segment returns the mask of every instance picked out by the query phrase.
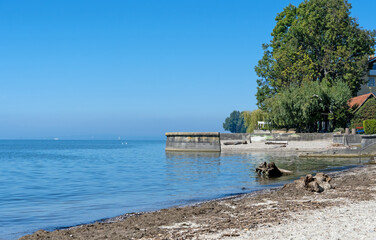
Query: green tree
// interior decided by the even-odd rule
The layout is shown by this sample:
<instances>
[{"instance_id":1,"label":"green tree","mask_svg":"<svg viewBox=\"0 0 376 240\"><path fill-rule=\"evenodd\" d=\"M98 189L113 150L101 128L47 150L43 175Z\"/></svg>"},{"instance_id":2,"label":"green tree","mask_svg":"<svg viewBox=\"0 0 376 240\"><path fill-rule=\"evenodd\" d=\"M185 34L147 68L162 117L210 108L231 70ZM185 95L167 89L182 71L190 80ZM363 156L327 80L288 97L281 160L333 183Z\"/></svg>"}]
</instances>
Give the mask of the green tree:
<instances>
[{"instance_id":1,"label":"green tree","mask_svg":"<svg viewBox=\"0 0 376 240\"><path fill-rule=\"evenodd\" d=\"M247 133L253 133L253 131L257 128L258 124L258 121L264 121L266 118L266 113L259 109L258 109L251 112L249 111L245 111L242 113L244 118L244 123L247 129L246 130Z\"/></svg>"},{"instance_id":2,"label":"green tree","mask_svg":"<svg viewBox=\"0 0 376 240\"><path fill-rule=\"evenodd\" d=\"M255 68L258 78L257 101L260 108L265 109L265 100L293 84L299 87L303 82L320 81L327 81L330 85L337 81L341 81L347 84L351 91L352 95L356 94L363 82L363 77L367 68L368 56L374 53L375 39L375 32L362 29L354 18L350 16L351 4L346 0L305 0L297 8L291 4L276 16L276 24L272 32L272 39L269 44L263 44L264 55Z\"/></svg>"},{"instance_id":3,"label":"green tree","mask_svg":"<svg viewBox=\"0 0 376 240\"><path fill-rule=\"evenodd\" d=\"M325 115L328 115L328 120L332 120L332 127L343 127L347 122L349 114L349 108L347 104L348 99L351 97L351 91L345 82L338 82L331 85L325 81L321 83L317 81L302 83L301 85L293 84L288 88L281 91L271 98L265 100L265 107L267 111L268 121L271 122L272 126L282 128L295 128L301 132L314 132L318 130L318 122L322 121Z\"/></svg>"},{"instance_id":4,"label":"green tree","mask_svg":"<svg viewBox=\"0 0 376 240\"><path fill-rule=\"evenodd\" d=\"M363 121L365 120L372 119L376 119L376 99L372 97L373 98L368 99L362 106L362 107L355 112L354 115L353 119L351 121L351 127L353 128L358 127L362 127L363 125ZM355 106L356 109L359 106Z\"/></svg>"},{"instance_id":5,"label":"green tree","mask_svg":"<svg viewBox=\"0 0 376 240\"><path fill-rule=\"evenodd\" d=\"M350 99L352 95L351 90L346 83L342 82L335 82L330 88L327 84L324 89L327 97L326 109L329 110L328 120L332 121L332 129L337 128L346 128L350 120L353 116L353 110L349 108L348 104L348 100Z\"/></svg>"},{"instance_id":6,"label":"green tree","mask_svg":"<svg viewBox=\"0 0 376 240\"><path fill-rule=\"evenodd\" d=\"M244 119L243 114L238 111L233 111L230 115L230 116L226 118L224 124L223 122L223 126L224 130L230 131L232 133L245 133L246 131L246 127L244 123Z\"/></svg>"}]
</instances>

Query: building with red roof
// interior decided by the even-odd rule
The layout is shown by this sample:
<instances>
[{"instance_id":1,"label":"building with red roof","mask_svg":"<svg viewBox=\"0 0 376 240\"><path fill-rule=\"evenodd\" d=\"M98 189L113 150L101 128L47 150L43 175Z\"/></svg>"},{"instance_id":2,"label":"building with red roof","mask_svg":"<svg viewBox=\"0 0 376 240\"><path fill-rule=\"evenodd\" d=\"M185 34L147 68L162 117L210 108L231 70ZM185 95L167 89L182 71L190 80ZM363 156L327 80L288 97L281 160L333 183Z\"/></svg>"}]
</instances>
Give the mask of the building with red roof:
<instances>
[{"instance_id":1,"label":"building with red roof","mask_svg":"<svg viewBox=\"0 0 376 240\"><path fill-rule=\"evenodd\" d=\"M351 124L352 127L361 128L363 125L363 121L369 119L376 119L376 85L375 81L376 77L376 56L370 56L368 63L368 70L366 75L364 79L365 84L362 85L356 97L351 98L348 102L350 108L354 109Z\"/></svg>"},{"instance_id":2,"label":"building with red roof","mask_svg":"<svg viewBox=\"0 0 376 240\"><path fill-rule=\"evenodd\" d=\"M369 60L369 64L367 74L364 80L365 84L362 85L361 88L357 94L357 96L359 96L373 92L375 92L376 90L376 86L375 82L376 76L376 57L372 56L371 56Z\"/></svg>"},{"instance_id":3,"label":"building with red roof","mask_svg":"<svg viewBox=\"0 0 376 240\"><path fill-rule=\"evenodd\" d=\"M355 97L351 98L348 102L349 107L353 109L354 109L352 116L351 123L351 127L354 128L358 128L358 129L363 127L363 121L366 120L371 119L375 119L376 117L376 95L373 93L367 93L369 94L365 94Z\"/></svg>"},{"instance_id":4,"label":"building with red roof","mask_svg":"<svg viewBox=\"0 0 376 240\"><path fill-rule=\"evenodd\" d=\"M367 93L369 94L365 94L355 97L351 98L348 103L349 107L351 108L355 108L355 112L356 111L361 108L366 101L371 97L376 98L376 96L372 93Z\"/></svg>"}]
</instances>

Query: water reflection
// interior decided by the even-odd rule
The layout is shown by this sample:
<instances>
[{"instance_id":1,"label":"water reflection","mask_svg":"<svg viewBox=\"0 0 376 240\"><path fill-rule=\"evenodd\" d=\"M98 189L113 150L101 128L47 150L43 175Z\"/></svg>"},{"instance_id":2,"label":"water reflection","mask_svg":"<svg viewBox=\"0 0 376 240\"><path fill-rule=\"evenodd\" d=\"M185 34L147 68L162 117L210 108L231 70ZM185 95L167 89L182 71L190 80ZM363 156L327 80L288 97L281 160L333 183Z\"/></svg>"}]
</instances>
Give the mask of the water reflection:
<instances>
[{"instance_id":1,"label":"water reflection","mask_svg":"<svg viewBox=\"0 0 376 240\"><path fill-rule=\"evenodd\" d=\"M165 176L169 188L176 190L170 192L170 199L178 197L182 199L192 199L196 200L210 195L216 197L236 192L237 193L244 192L244 189L253 189L257 188L255 180L256 176L253 170L258 162L251 154L242 155L236 154L225 154L217 152L166 152L166 172Z\"/></svg>"},{"instance_id":2,"label":"water reflection","mask_svg":"<svg viewBox=\"0 0 376 240\"><path fill-rule=\"evenodd\" d=\"M32 232L41 228L48 229L89 222L105 217L115 216L126 212L147 211L240 193L248 192L280 184L284 178L272 179L259 178L254 171L258 163L274 161L278 167L294 171L294 175L286 177L293 178L319 170L340 168L344 166L358 163L358 159L300 159L292 156L249 153L243 154L234 153L180 152L165 152L165 141L129 141L127 145L122 145L120 141L0 141L0 165L5 167L0 169L0 239L9 234L16 234L18 238L22 231Z\"/></svg>"},{"instance_id":3,"label":"water reflection","mask_svg":"<svg viewBox=\"0 0 376 240\"><path fill-rule=\"evenodd\" d=\"M220 175L220 167L221 163L220 158L220 153L200 152L166 152L166 179L169 184L175 186L169 186L175 189L177 184L183 187L193 190L197 184L201 184L202 181L206 179L213 181Z\"/></svg>"},{"instance_id":4,"label":"water reflection","mask_svg":"<svg viewBox=\"0 0 376 240\"><path fill-rule=\"evenodd\" d=\"M219 152L175 152L167 151L165 152L166 156L166 159L170 159L189 158L197 158L195 159L204 158L216 158L218 159L221 155L221 153Z\"/></svg>"},{"instance_id":5,"label":"water reflection","mask_svg":"<svg viewBox=\"0 0 376 240\"><path fill-rule=\"evenodd\" d=\"M349 166L358 164L358 159L326 159L298 158L297 156L287 155L245 153L243 154L199 152L166 152L165 176L166 189L169 189L168 194L169 200L182 203L186 202L204 200L208 195L211 198L219 197L228 194L248 192L272 186L278 186L286 183L301 176L318 171L331 171L338 170L338 167ZM259 176L255 171L256 166L263 162L273 162L280 168L292 171L294 173L277 178L267 178Z\"/></svg>"},{"instance_id":6,"label":"water reflection","mask_svg":"<svg viewBox=\"0 0 376 240\"><path fill-rule=\"evenodd\" d=\"M314 174L317 172L327 172L343 170L349 168L360 165L359 159L355 158L300 158L296 156L283 156L271 155L268 156L269 160L274 162L280 168L288 170L294 172L289 175L284 175L278 178L268 178L260 176L257 176L256 181L260 184L266 185L273 184L280 182L286 182L290 180L299 178L301 176L309 174Z\"/></svg>"}]
</instances>

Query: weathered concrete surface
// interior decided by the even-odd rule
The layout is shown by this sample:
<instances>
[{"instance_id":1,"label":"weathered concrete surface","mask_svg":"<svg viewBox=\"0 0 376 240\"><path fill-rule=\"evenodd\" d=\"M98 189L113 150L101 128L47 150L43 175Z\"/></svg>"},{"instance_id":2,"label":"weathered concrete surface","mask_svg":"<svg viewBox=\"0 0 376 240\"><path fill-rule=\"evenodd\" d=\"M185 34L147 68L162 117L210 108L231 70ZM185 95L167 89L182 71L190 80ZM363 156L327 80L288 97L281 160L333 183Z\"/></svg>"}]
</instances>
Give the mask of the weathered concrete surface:
<instances>
[{"instance_id":1,"label":"weathered concrete surface","mask_svg":"<svg viewBox=\"0 0 376 240\"><path fill-rule=\"evenodd\" d=\"M374 135L361 135L361 142L362 148L365 148L371 145L374 145L376 142L376 134L372 134Z\"/></svg>"},{"instance_id":2,"label":"weathered concrete surface","mask_svg":"<svg viewBox=\"0 0 376 240\"><path fill-rule=\"evenodd\" d=\"M256 128L253 132L253 134L270 134L272 133L268 130L256 130Z\"/></svg>"},{"instance_id":3,"label":"weathered concrete surface","mask_svg":"<svg viewBox=\"0 0 376 240\"><path fill-rule=\"evenodd\" d=\"M367 146L363 147L357 146L348 146L344 148L331 149L326 151L318 152L309 152L300 154L299 157L308 157L329 158L367 158L376 156L376 144L371 142ZM363 136L368 136L363 134L362 139L363 142ZM366 138L368 140L373 138ZM374 135L374 138L376 138L376 135Z\"/></svg>"},{"instance_id":4,"label":"weathered concrete surface","mask_svg":"<svg viewBox=\"0 0 376 240\"><path fill-rule=\"evenodd\" d=\"M372 156L376 156L376 144L373 144L369 145L365 147L360 150L361 152L361 154L367 154Z\"/></svg>"},{"instance_id":5,"label":"weathered concrete surface","mask_svg":"<svg viewBox=\"0 0 376 240\"><path fill-rule=\"evenodd\" d=\"M337 144L350 145L360 145L362 141L362 135L356 134L358 135L336 134L334 135L333 136L333 143Z\"/></svg>"},{"instance_id":6,"label":"weathered concrete surface","mask_svg":"<svg viewBox=\"0 0 376 240\"><path fill-rule=\"evenodd\" d=\"M298 155L298 157L305 158L367 158L372 157L376 154L372 153L365 153L358 151L347 152L341 151L337 151L339 152L333 152L315 153L317 152L311 153L303 153Z\"/></svg>"},{"instance_id":7,"label":"weathered concrete surface","mask_svg":"<svg viewBox=\"0 0 376 240\"><path fill-rule=\"evenodd\" d=\"M166 151L165 153L166 159L174 162L171 164L176 164L178 160L179 164L182 158L188 158L197 161L199 161L203 159L208 159L212 160L210 162L214 164L214 165L219 164L219 157L221 156L221 152L210 152L194 151L190 152L174 151Z\"/></svg>"},{"instance_id":8,"label":"weathered concrete surface","mask_svg":"<svg viewBox=\"0 0 376 240\"><path fill-rule=\"evenodd\" d=\"M221 133L220 135L220 139L221 141L230 140L243 140L250 141L251 139L251 134L249 133Z\"/></svg>"},{"instance_id":9,"label":"weathered concrete surface","mask_svg":"<svg viewBox=\"0 0 376 240\"><path fill-rule=\"evenodd\" d=\"M166 143L166 151L176 151L205 152L221 152L220 137L220 132L170 132L165 134L167 138Z\"/></svg>"},{"instance_id":10,"label":"weathered concrete surface","mask_svg":"<svg viewBox=\"0 0 376 240\"><path fill-rule=\"evenodd\" d=\"M284 134L272 134L273 139L271 140L290 141L312 141L319 140L332 139L333 134L331 133L299 133L291 134L288 133Z\"/></svg>"},{"instance_id":11,"label":"weathered concrete surface","mask_svg":"<svg viewBox=\"0 0 376 240\"><path fill-rule=\"evenodd\" d=\"M252 134L252 137L259 136L268 136L268 140L273 141L307 141L326 140L332 140L333 136L333 133L277 133L269 134L265 133L267 134Z\"/></svg>"}]
</instances>

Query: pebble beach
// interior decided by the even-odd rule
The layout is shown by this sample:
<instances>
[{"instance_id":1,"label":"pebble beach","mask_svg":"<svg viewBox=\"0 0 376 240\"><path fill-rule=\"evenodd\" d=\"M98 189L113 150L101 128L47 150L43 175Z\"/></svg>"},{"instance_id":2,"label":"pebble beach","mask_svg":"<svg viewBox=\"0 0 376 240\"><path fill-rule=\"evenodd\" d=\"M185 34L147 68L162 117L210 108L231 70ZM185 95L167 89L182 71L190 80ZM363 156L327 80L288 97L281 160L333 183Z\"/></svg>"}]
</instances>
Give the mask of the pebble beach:
<instances>
[{"instance_id":1,"label":"pebble beach","mask_svg":"<svg viewBox=\"0 0 376 240\"><path fill-rule=\"evenodd\" d=\"M33 239L376 239L376 231L376 169L376 165L366 165L339 172L327 173L331 178L332 188L321 193L312 192L294 187L293 183L288 184L281 188L272 189L215 200L189 206L169 208L154 212L129 214L108 220L51 232L40 230L31 235L23 236L20 240Z\"/></svg>"}]
</instances>

